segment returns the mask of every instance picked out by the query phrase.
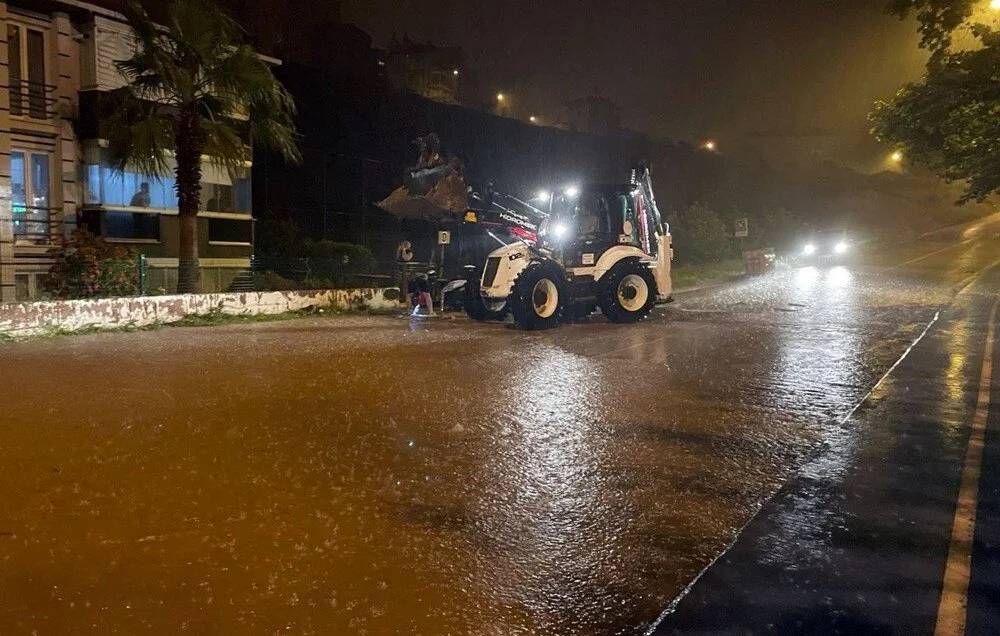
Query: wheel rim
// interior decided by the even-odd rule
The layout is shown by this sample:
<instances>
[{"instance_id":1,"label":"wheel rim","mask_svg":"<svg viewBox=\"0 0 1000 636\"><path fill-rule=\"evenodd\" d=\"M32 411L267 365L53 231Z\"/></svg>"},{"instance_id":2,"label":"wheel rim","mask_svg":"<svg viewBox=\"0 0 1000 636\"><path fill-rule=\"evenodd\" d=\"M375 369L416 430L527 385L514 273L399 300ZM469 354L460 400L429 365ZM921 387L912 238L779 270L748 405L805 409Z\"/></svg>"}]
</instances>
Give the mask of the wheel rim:
<instances>
[{"instance_id":1,"label":"wheel rim","mask_svg":"<svg viewBox=\"0 0 1000 636\"><path fill-rule=\"evenodd\" d=\"M544 277L534 285L532 292L532 303L535 314L541 318L549 318L555 313L559 300L559 294L558 289L552 281Z\"/></svg>"},{"instance_id":2,"label":"wheel rim","mask_svg":"<svg viewBox=\"0 0 1000 636\"><path fill-rule=\"evenodd\" d=\"M618 285L617 294L618 301L622 308L630 312L635 312L640 310L646 305L649 295L649 289L645 279L636 274L629 274L622 279Z\"/></svg>"}]
</instances>

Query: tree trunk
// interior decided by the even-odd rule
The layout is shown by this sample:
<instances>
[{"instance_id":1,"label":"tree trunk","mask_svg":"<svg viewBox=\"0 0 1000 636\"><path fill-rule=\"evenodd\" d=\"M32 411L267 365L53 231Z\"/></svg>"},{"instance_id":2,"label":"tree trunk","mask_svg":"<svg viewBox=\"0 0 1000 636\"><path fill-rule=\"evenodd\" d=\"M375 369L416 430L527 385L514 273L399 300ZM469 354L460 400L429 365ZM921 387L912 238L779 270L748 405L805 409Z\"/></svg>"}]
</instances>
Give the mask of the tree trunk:
<instances>
[{"instance_id":1,"label":"tree trunk","mask_svg":"<svg viewBox=\"0 0 1000 636\"><path fill-rule=\"evenodd\" d=\"M175 135L176 157L176 191L178 199L179 259L177 293L199 293L201 289L201 281L198 248L199 237L197 216L200 203L201 179L201 154L204 143L204 134L201 128L197 113L191 108L184 108L179 115L178 126Z\"/></svg>"}]
</instances>

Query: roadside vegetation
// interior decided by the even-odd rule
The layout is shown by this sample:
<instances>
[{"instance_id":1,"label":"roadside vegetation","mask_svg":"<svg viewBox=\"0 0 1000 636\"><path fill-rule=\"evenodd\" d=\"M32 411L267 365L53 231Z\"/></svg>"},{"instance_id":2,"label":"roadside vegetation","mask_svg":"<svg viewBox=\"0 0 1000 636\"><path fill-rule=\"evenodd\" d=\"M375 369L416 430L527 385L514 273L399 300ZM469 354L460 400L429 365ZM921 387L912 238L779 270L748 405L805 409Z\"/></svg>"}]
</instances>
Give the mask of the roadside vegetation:
<instances>
[{"instance_id":1,"label":"roadside vegetation","mask_svg":"<svg viewBox=\"0 0 1000 636\"><path fill-rule=\"evenodd\" d=\"M68 239L62 239L50 250L55 260L45 279L45 291L55 299L76 299L133 296L140 292L139 269L136 252L126 247L112 244L84 230L78 230Z\"/></svg>"},{"instance_id":2,"label":"roadside vegetation","mask_svg":"<svg viewBox=\"0 0 1000 636\"><path fill-rule=\"evenodd\" d=\"M258 221L258 237L254 283L255 289L279 291L302 289L331 289L369 286L362 278L367 275L378 273L378 262L371 250L364 246L346 242L327 240L313 240L303 234L291 219L266 213Z\"/></svg>"},{"instance_id":3,"label":"roadside vegetation","mask_svg":"<svg viewBox=\"0 0 1000 636\"><path fill-rule=\"evenodd\" d=\"M737 279L744 274L744 265L741 259L730 258L725 260L699 264L680 265L672 269L672 278L674 290L681 290L723 283Z\"/></svg>"},{"instance_id":4,"label":"roadside vegetation","mask_svg":"<svg viewBox=\"0 0 1000 636\"><path fill-rule=\"evenodd\" d=\"M124 325L113 327L89 327L73 330L58 328L53 328L27 336L17 336L0 332L0 345L23 341L68 336L74 336L107 333L127 333L143 331L154 331L167 328L182 327L207 327L246 324L277 322L308 318L332 318L350 316L397 315L400 311L388 310L379 310L363 307L344 309L330 307L316 306L293 311L271 314L233 315L215 311L200 315L190 315L176 321L155 323L147 325Z\"/></svg>"},{"instance_id":5,"label":"roadside vegetation","mask_svg":"<svg viewBox=\"0 0 1000 636\"><path fill-rule=\"evenodd\" d=\"M931 53L923 76L920 81L904 85L891 100L877 102L871 116L873 132L879 139L896 145L907 161L926 167L947 181L963 183L965 188L961 201L983 201L1000 192L1000 81L1000 31L995 27L996 9L976 0L893 0L889 9L902 19L915 17L919 24L921 47Z\"/></svg>"}]
</instances>

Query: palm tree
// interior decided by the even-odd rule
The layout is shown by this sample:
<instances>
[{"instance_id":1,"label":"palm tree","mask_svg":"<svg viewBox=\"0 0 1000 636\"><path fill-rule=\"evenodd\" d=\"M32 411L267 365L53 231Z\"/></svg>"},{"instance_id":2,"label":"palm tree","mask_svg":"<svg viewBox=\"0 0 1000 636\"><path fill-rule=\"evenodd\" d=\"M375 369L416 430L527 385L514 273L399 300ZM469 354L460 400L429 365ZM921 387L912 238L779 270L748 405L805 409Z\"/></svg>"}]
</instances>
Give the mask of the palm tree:
<instances>
[{"instance_id":1,"label":"palm tree","mask_svg":"<svg viewBox=\"0 0 1000 636\"><path fill-rule=\"evenodd\" d=\"M168 155L174 153L179 234L178 293L200 292L197 220L200 200L202 155L233 173L243 170L252 156L250 143L276 152L293 162L300 159L294 122L295 110L293 99L272 74L270 67L246 42L239 26L208 0L171 0L164 6L166 19L158 25L137 0L129 0L124 12L136 39L136 54L117 64L128 84L108 94L105 129L111 165L117 170L133 169L152 177L169 173Z\"/></svg>"}]
</instances>

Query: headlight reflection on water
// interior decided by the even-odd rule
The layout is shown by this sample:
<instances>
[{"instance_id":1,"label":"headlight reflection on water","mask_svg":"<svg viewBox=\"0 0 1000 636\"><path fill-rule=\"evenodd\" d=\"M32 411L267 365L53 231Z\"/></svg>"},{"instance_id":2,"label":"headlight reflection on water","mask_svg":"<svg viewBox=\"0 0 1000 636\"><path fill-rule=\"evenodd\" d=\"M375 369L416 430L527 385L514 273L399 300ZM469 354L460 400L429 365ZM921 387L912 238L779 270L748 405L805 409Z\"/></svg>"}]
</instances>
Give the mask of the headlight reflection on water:
<instances>
[{"instance_id":1,"label":"headlight reflection on water","mask_svg":"<svg viewBox=\"0 0 1000 636\"><path fill-rule=\"evenodd\" d=\"M573 590L589 590L573 602L587 606L620 602L612 589L597 591L592 583L621 567L619 544L629 524L612 492L607 470L608 438L604 424L607 383L600 366L582 356L536 341L519 361L517 372L506 375L504 393L510 398L502 405L491 459L483 465L486 489L477 517L491 540L505 546L504 557L480 573L482 586L490 588L494 597L506 597L537 615L543 622L564 613Z\"/></svg>"},{"instance_id":2,"label":"headlight reflection on water","mask_svg":"<svg viewBox=\"0 0 1000 636\"><path fill-rule=\"evenodd\" d=\"M842 478L859 453L858 431L842 420L868 388L858 295L863 293L854 274L845 266L828 268L806 267L795 272L789 295L792 301L810 309L796 317L796 330L788 332L780 342L779 357L772 374L764 384L801 422L818 451L800 472L810 487L792 497L777 516L776 522L782 529L782 539L769 547L767 562L807 562L827 558L832 548L830 543L840 520L831 501L835 489L828 487Z\"/></svg>"}]
</instances>

